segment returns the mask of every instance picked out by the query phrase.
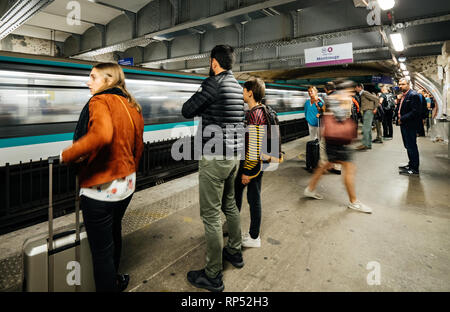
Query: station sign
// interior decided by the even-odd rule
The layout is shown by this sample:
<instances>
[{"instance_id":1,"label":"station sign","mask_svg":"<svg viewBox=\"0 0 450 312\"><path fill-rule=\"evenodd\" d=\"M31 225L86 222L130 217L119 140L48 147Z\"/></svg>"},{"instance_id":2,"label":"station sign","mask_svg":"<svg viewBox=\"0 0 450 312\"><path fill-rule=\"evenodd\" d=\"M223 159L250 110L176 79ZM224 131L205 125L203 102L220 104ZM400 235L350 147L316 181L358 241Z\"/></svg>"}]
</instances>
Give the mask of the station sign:
<instances>
[{"instance_id":1,"label":"station sign","mask_svg":"<svg viewBox=\"0 0 450 312\"><path fill-rule=\"evenodd\" d=\"M123 58L125 59L120 59L118 62L119 65L129 66L133 66L134 64L134 62L133 58Z\"/></svg>"},{"instance_id":2,"label":"station sign","mask_svg":"<svg viewBox=\"0 0 450 312\"><path fill-rule=\"evenodd\" d=\"M348 43L333 45L326 46L315 48L305 49L305 66L309 67L335 65L339 64L352 63L353 61L353 53L352 42Z\"/></svg>"},{"instance_id":3,"label":"station sign","mask_svg":"<svg viewBox=\"0 0 450 312\"><path fill-rule=\"evenodd\" d=\"M376 83L387 84L393 85L394 83L393 78L388 76L372 76L372 83Z\"/></svg>"}]
</instances>

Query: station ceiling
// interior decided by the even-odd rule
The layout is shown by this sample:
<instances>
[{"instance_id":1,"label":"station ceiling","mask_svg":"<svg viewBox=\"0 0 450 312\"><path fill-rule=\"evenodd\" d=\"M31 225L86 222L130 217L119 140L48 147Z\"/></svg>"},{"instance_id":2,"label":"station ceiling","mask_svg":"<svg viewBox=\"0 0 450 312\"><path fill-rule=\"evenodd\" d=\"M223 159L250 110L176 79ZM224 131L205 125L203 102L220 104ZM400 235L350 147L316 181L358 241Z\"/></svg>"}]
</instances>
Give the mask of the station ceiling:
<instances>
[{"instance_id":1,"label":"station ceiling","mask_svg":"<svg viewBox=\"0 0 450 312\"><path fill-rule=\"evenodd\" d=\"M97 60L99 56L112 52L115 58L134 57L135 65L147 67L203 73L207 72L209 53L215 44L227 43L237 48L238 55L237 64L234 71L240 75L253 74L272 80L302 80L332 77L342 74L360 76L368 74L392 74L393 56L400 56L393 50L388 35L395 30L404 34L406 50L402 53L409 58L414 58L440 54L443 42L450 39L450 0L397 0L393 11L380 11L379 24L371 22L373 15L367 8L367 0L147 0L77 0L47 0L48 4L14 30L13 34L55 40L63 43L68 57L91 60ZM354 52L354 63L349 65L318 68L304 68L304 49L352 41ZM80 25L70 25L67 21L67 15L74 10L74 2L80 5ZM93 29L103 35L102 40L92 40ZM79 45L74 48L72 42L77 40Z\"/></svg>"}]
</instances>

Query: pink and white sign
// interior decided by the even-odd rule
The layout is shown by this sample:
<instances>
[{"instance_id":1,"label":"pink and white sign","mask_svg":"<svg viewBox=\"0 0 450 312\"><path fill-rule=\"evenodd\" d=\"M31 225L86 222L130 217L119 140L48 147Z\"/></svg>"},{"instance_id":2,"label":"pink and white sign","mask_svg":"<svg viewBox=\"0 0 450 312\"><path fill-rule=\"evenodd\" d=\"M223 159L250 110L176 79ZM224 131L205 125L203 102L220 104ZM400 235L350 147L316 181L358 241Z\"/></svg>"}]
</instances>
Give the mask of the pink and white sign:
<instances>
[{"instance_id":1,"label":"pink and white sign","mask_svg":"<svg viewBox=\"0 0 450 312\"><path fill-rule=\"evenodd\" d=\"M341 64L353 62L353 53L352 42L348 43L334 45L326 46L315 48L305 49L305 64L307 67L322 66Z\"/></svg>"}]
</instances>

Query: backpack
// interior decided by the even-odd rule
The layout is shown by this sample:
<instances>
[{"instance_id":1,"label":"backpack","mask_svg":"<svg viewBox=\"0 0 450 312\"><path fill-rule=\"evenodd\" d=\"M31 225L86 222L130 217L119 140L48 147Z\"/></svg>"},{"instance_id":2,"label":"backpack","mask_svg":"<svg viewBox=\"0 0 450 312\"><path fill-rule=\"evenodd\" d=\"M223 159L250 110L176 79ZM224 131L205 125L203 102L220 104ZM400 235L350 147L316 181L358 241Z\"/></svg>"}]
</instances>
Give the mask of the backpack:
<instances>
[{"instance_id":1,"label":"backpack","mask_svg":"<svg viewBox=\"0 0 450 312\"><path fill-rule=\"evenodd\" d=\"M426 119L428 116L428 110L426 98L420 94L419 95L419 96L421 100L421 109L422 107L421 114L421 119Z\"/></svg>"},{"instance_id":2,"label":"backpack","mask_svg":"<svg viewBox=\"0 0 450 312\"><path fill-rule=\"evenodd\" d=\"M261 156L263 163L282 163L284 160L283 156L284 152L282 152L281 147L281 134L279 125L279 121L277 113L270 105L262 104L263 111L266 118L268 124L267 127L266 138L264 141ZM278 150L272 151L272 140L278 140Z\"/></svg>"},{"instance_id":3,"label":"backpack","mask_svg":"<svg viewBox=\"0 0 450 312\"><path fill-rule=\"evenodd\" d=\"M396 104L394 96L392 94L388 93L389 94L384 94L384 97L385 99L383 103L383 109L387 111L390 111L395 109Z\"/></svg>"}]
</instances>

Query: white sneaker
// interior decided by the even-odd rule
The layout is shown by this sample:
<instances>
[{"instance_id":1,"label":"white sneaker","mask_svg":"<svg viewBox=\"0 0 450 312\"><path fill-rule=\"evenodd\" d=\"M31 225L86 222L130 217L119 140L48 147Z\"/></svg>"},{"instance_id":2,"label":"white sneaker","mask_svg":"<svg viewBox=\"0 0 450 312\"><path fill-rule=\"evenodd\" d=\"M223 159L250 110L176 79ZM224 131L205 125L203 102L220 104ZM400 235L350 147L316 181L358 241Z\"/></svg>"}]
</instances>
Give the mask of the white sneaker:
<instances>
[{"instance_id":1,"label":"white sneaker","mask_svg":"<svg viewBox=\"0 0 450 312\"><path fill-rule=\"evenodd\" d=\"M349 203L348 208L352 209L366 213L372 213L372 209L369 207L363 204L359 201L358 200L354 203Z\"/></svg>"},{"instance_id":2,"label":"white sneaker","mask_svg":"<svg viewBox=\"0 0 450 312\"><path fill-rule=\"evenodd\" d=\"M259 238L253 239L247 232L242 238L242 247L250 248L254 247L255 248L261 247L261 243L260 236L257 237Z\"/></svg>"},{"instance_id":3,"label":"white sneaker","mask_svg":"<svg viewBox=\"0 0 450 312\"><path fill-rule=\"evenodd\" d=\"M321 200L322 198L323 200L323 196L319 194L315 191L311 191L310 192L309 187L306 187L304 191L304 196L313 198Z\"/></svg>"}]
</instances>

